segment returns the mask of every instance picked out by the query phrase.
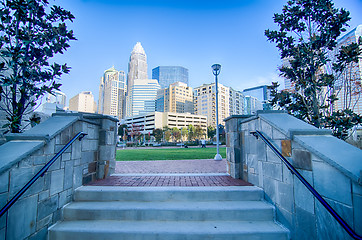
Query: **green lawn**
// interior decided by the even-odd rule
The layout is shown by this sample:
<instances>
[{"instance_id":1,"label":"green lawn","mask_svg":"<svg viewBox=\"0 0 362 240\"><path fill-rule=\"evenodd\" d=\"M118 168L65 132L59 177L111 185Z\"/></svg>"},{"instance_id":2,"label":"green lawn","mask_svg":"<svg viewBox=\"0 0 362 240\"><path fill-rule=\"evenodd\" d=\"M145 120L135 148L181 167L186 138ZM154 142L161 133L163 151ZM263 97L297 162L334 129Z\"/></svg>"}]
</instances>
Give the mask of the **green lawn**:
<instances>
[{"instance_id":1,"label":"green lawn","mask_svg":"<svg viewBox=\"0 0 362 240\"><path fill-rule=\"evenodd\" d=\"M213 159L216 153L216 148L207 147L209 148L182 148L148 149L141 149L143 148L133 149L117 150L116 159L118 161L132 161L155 160L176 160L199 159ZM224 159L226 157L226 147L220 147L220 153Z\"/></svg>"}]
</instances>

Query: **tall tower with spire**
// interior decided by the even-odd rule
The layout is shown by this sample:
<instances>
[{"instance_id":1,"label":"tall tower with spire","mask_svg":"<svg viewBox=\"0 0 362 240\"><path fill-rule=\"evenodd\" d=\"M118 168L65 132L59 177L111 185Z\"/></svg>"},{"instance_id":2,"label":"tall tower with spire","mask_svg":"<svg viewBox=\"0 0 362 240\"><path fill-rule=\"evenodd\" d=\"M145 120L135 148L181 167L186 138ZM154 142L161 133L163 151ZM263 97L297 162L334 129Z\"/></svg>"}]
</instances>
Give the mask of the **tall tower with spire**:
<instances>
[{"instance_id":1,"label":"tall tower with spire","mask_svg":"<svg viewBox=\"0 0 362 240\"><path fill-rule=\"evenodd\" d=\"M126 116L130 117L155 111L155 100L157 93L157 91L160 87L156 79L148 79L147 68L147 57L143 48L140 42L137 42L131 53L128 69L127 84L126 112Z\"/></svg>"},{"instance_id":2,"label":"tall tower with spire","mask_svg":"<svg viewBox=\"0 0 362 240\"><path fill-rule=\"evenodd\" d=\"M128 72L127 81L128 91L130 90L134 83L135 78L136 79L140 79L141 80L148 79L147 70L147 57L143 48L140 42L137 42L132 51L131 54L128 67Z\"/></svg>"}]
</instances>

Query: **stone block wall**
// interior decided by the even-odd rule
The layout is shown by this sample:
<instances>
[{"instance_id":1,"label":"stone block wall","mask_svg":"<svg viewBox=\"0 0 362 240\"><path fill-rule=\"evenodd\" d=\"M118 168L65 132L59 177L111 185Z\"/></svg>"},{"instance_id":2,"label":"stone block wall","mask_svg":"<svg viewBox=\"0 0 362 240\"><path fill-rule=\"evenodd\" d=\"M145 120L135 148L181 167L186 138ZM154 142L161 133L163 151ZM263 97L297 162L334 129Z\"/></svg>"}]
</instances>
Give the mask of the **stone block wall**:
<instances>
[{"instance_id":1,"label":"stone block wall","mask_svg":"<svg viewBox=\"0 0 362 240\"><path fill-rule=\"evenodd\" d=\"M226 119L227 143L227 159L231 176L236 178L240 178L264 189L265 199L276 207L276 219L291 231L291 239L352 239L311 193L307 189L289 170L282 162L262 140L255 137L250 132L257 130L263 133L303 176L324 198L337 212L358 234L362 235L362 183L361 179L362 165L362 151L330 135L329 131L317 129L283 112L269 111L261 111L255 116L247 118L239 116Z\"/></svg>"},{"instance_id":2,"label":"stone block wall","mask_svg":"<svg viewBox=\"0 0 362 240\"><path fill-rule=\"evenodd\" d=\"M64 114L54 114L51 118L35 127L21 134L11 134L7 136L8 141L0 147L0 156L2 156L0 163L0 207L4 206L37 172L79 132L83 132L87 134L81 141L76 140L49 169L45 174L34 183L0 220L0 239L14 240L23 239L47 239L47 228L62 218L61 208L72 200L74 190L87 182L104 178L114 172L115 162L117 123L116 119L106 116L94 114Z\"/></svg>"}]
</instances>

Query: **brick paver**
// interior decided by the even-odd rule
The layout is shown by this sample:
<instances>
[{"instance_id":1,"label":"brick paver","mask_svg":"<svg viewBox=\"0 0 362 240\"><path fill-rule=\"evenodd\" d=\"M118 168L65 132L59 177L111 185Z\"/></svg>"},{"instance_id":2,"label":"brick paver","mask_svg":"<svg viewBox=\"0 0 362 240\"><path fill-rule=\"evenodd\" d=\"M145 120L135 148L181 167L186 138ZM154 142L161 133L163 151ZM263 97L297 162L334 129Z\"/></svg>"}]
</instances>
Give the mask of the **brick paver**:
<instances>
[{"instance_id":1,"label":"brick paver","mask_svg":"<svg viewBox=\"0 0 362 240\"><path fill-rule=\"evenodd\" d=\"M150 161L120 161L116 163L116 168L115 173L119 174L140 173L148 174L151 173L226 173L226 160L218 161L207 159L198 159L196 160L188 160Z\"/></svg>"},{"instance_id":2,"label":"brick paver","mask_svg":"<svg viewBox=\"0 0 362 240\"><path fill-rule=\"evenodd\" d=\"M166 176L162 175L156 176L111 176L105 179L96 181L87 185L106 186L128 186L132 187L143 186L250 186L251 184L239 179L234 179L231 177L226 175L220 176L197 175L193 176L188 175L182 176Z\"/></svg>"},{"instance_id":3,"label":"brick paver","mask_svg":"<svg viewBox=\"0 0 362 240\"><path fill-rule=\"evenodd\" d=\"M207 160L180 160L158 161L124 161L116 163L116 174L105 179L96 181L88 184L89 185L106 186L130 186L134 187L141 186L247 186L251 184L239 179L234 179L226 174L226 160L218 161L206 159Z\"/></svg>"}]
</instances>

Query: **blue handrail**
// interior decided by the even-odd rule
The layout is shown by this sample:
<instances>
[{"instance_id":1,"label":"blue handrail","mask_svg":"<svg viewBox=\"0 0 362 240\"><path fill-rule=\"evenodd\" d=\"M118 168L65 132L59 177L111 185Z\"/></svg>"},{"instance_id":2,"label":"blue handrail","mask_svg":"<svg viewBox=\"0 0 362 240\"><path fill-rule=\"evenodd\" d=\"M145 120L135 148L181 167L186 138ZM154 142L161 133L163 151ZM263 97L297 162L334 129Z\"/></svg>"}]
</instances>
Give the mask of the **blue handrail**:
<instances>
[{"instance_id":1,"label":"blue handrail","mask_svg":"<svg viewBox=\"0 0 362 240\"><path fill-rule=\"evenodd\" d=\"M50 167L71 145L78 137L81 141L83 137L87 135L86 133L80 132L70 140L53 158L35 175L18 193L0 210L0 217L2 217L18 199L31 187L33 183L34 183L41 177L43 177L46 172Z\"/></svg>"},{"instance_id":2,"label":"blue handrail","mask_svg":"<svg viewBox=\"0 0 362 240\"><path fill-rule=\"evenodd\" d=\"M260 137L271 149L282 161L287 167L307 188L317 199L326 209L337 221L343 228L353 239L362 240L362 237L355 232L344 220L324 199L307 181L293 166L280 152L261 132L256 130L255 132L250 132L251 134L257 138Z\"/></svg>"}]
</instances>

